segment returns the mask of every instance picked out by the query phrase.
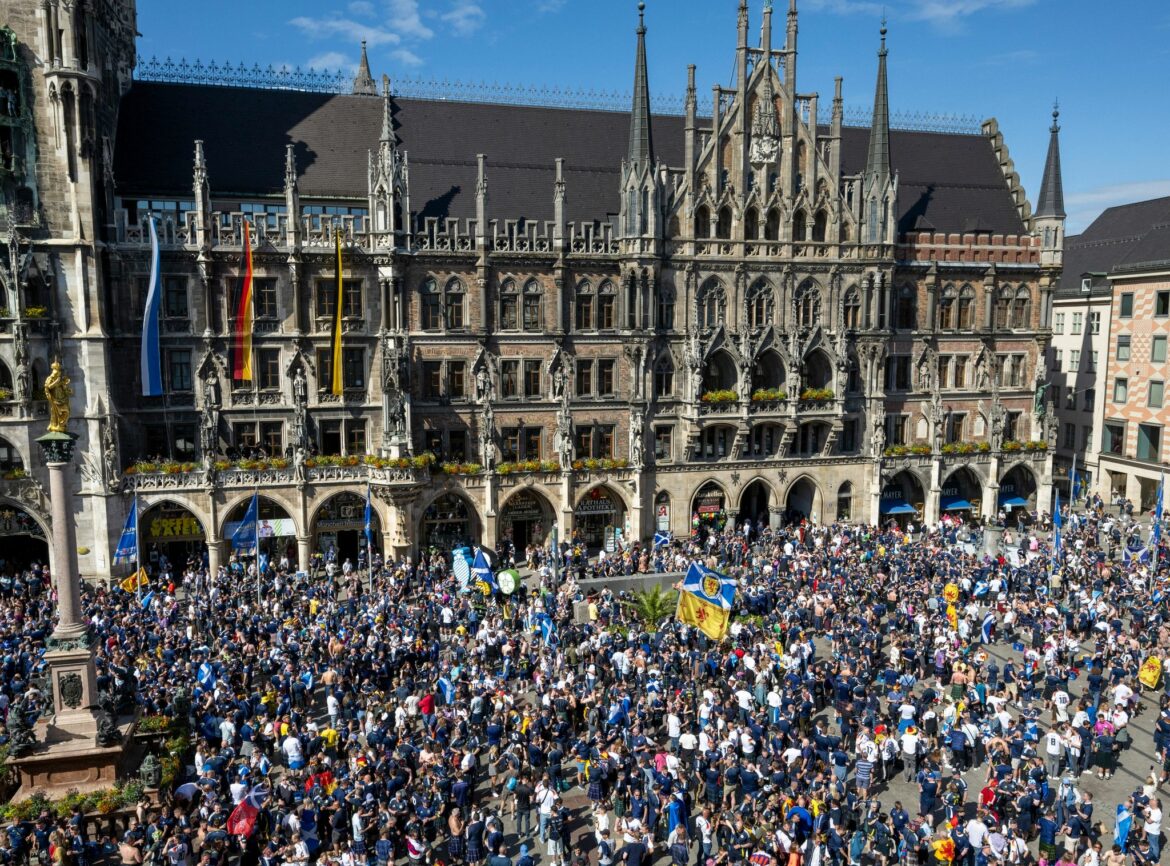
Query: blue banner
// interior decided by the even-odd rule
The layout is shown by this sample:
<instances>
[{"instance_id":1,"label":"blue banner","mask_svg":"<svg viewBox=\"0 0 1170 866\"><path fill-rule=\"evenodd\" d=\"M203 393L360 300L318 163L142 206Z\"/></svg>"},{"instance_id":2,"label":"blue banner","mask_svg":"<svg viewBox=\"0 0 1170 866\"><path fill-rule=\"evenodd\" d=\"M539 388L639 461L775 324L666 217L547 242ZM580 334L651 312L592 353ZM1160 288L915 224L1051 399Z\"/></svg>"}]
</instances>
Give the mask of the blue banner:
<instances>
[{"instance_id":1,"label":"blue banner","mask_svg":"<svg viewBox=\"0 0 1170 866\"><path fill-rule=\"evenodd\" d=\"M137 538L137 501L136 499L128 515L120 538L114 553L113 560L114 565L136 560L138 543Z\"/></svg>"},{"instance_id":2,"label":"blue banner","mask_svg":"<svg viewBox=\"0 0 1170 866\"><path fill-rule=\"evenodd\" d=\"M257 546L258 512L258 496L254 495L242 520L233 533L231 541L233 549L237 552L254 553Z\"/></svg>"}]
</instances>

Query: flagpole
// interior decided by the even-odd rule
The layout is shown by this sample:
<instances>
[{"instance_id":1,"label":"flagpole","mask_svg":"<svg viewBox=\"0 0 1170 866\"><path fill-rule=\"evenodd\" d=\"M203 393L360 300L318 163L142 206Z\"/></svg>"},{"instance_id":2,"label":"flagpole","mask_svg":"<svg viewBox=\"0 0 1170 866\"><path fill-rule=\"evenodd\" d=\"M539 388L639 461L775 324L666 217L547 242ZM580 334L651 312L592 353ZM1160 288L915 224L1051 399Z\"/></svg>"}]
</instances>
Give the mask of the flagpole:
<instances>
[{"instance_id":1,"label":"flagpole","mask_svg":"<svg viewBox=\"0 0 1170 866\"><path fill-rule=\"evenodd\" d=\"M137 488L135 487L133 503L134 513L135 535L135 547L136 569L134 577L136 588L136 594L139 601L141 601L141 581L140 576L143 565L141 558L141 530Z\"/></svg>"},{"instance_id":2,"label":"flagpole","mask_svg":"<svg viewBox=\"0 0 1170 866\"><path fill-rule=\"evenodd\" d=\"M368 582L369 592L373 592L372 544L372 531L371 527L372 521L372 517L366 520L365 530L365 534L367 545L367 562ZM372 514L371 484L368 479L367 484L367 509Z\"/></svg>"}]
</instances>

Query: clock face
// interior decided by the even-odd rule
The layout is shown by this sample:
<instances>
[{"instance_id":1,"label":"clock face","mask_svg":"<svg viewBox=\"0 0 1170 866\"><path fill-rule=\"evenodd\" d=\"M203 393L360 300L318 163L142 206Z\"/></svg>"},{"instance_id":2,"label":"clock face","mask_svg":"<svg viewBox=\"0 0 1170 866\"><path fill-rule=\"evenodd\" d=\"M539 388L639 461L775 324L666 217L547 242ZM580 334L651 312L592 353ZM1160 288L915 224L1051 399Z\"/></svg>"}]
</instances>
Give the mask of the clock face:
<instances>
[{"instance_id":1,"label":"clock face","mask_svg":"<svg viewBox=\"0 0 1170 866\"><path fill-rule=\"evenodd\" d=\"M503 594L509 595L515 591L516 587L516 580L514 572L509 570L499 574L497 579L500 590Z\"/></svg>"}]
</instances>

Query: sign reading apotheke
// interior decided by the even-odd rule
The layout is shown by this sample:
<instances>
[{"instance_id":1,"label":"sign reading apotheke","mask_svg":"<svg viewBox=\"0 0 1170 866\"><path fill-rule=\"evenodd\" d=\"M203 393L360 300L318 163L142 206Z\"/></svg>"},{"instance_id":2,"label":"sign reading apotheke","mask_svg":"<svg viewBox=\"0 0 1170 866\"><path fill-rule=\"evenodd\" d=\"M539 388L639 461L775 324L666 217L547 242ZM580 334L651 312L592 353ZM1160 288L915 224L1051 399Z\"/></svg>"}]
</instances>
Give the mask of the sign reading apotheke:
<instances>
[{"instance_id":1,"label":"sign reading apotheke","mask_svg":"<svg viewBox=\"0 0 1170 866\"><path fill-rule=\"evenodd\" d=\"M575 509L575 513L582 516L610 514L615 513L617 509L613 501L607 496L602 496L596 499L590 498L579 503Z\"/></svg>"}]
</instances>

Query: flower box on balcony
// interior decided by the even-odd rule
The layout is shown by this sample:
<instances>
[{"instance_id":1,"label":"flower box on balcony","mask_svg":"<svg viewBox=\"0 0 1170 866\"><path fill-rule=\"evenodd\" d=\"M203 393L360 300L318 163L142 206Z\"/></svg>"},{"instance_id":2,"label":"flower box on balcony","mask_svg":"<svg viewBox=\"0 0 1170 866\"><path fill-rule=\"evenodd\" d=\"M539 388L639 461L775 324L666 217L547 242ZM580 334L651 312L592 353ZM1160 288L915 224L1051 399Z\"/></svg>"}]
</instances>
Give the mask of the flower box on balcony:
<instances>
[{"instance_id":1,"label":"flower box on balcony","mask_svg":"<svg viewBox=\"0 0 1170 866\"><path fill-rule=\"evenodd\" d=\"M551 473L560 471L560 463L555 460L527 460L529 461L507 462L500 463L496 468L498 474L507 476L513 474L541 472Z\"/></svg>"},{"instance_id":2,"label":"flower box on balcony","mask_svg":"<svg viewBox=\"0 0 1170 866\"><path fill-rule=\"evenodd\" d=\"M1042 440L1033 440L1023 443L1023 449L1032 452L1042 452L1047 450L1048 446L1047 442Z\"/></svg>"},{"instance_id":3,"label":"flower box on balcony","mask_svg":"<svg viewBox=\"0 0 1170 866\"><path fill-rule=\"evenodd\" d=\"M787 399L786 390L778 388L768 389L761 388L754 391L751 396L751 400L756 403L763 402L781 402Z\"/></svg>"},{"instance_id":4,"label":"flower box on balcony","mask_svg":"<svg viewBox=\"0 0 1170 866\"><path fill-rule=\"evenodd\" d=\"M824 388L808 388L801 391L800 398L802 401L815 402L827 402L833 400L835 395L832 389Z\"/></svg>"},{"instance_id":5,"label":"flower box on balcony","mask_svg":"<svg viewBox=\"0 0 1170 866\"><path fill-rule=\"evenodd\" d=\"M1014 440L1009 440L1004 442L1003 442L1001 450L1006 453L1015 453L1021 451L1023 447L1022 443Z\"/></svg>"},{"instance_id":6,"label":"flower box on balcony","mask_svg":"<svg viewBox=\"0 0 1170 866\"><path fill-rule=\"evenodd\" d=\"M910 454L917 455L930 455L932 452L931 446L927 443L923 442L917 442L910 445L908 450Z\"/></svg>"},{"instance_id":7,"label":"flower box on balcony","mask_svg":"<svg viewBox=\"0 0 1170 866\"><path fill-rule=\"evenodd\" d=\"M629 465L629 460L622 458L590 458L586 459L573 461L571 466L574 471L586 471L609 470L626 469Z\"/></svg>"},{"instance_id":8,"label":"flower box on balcony","mask_svg":"<svg viewBox=\"0 0 1170 866\"><path fill-rule=\"evenodd\" d=\"M465 463L443 462L439 467L442 472L448 475L480 475L483 471L483 465L476 463Z\"/></svg>"},{"instance_id":9,"label":"flower box on balcony","mask_svg":"<svg viewBox=\"0 0 1170 866\"><path fill-rule=\"evenodd\" d=\"M718 404L724 404L736 402L740 396L733 390L716 390L704 393L701 397L701 401L705 403Z\"/></svg>"}]
</instances>

